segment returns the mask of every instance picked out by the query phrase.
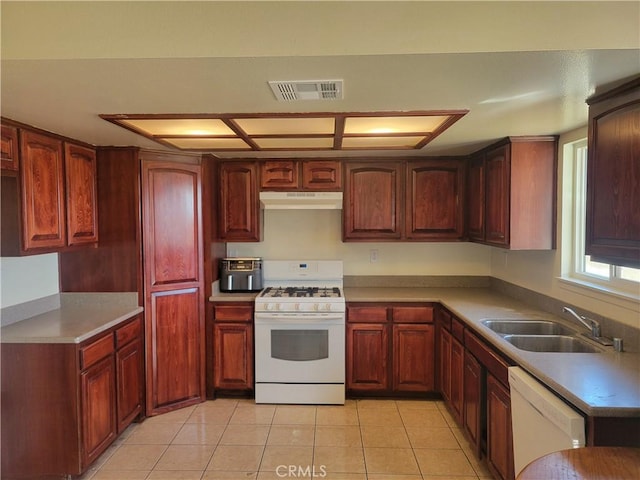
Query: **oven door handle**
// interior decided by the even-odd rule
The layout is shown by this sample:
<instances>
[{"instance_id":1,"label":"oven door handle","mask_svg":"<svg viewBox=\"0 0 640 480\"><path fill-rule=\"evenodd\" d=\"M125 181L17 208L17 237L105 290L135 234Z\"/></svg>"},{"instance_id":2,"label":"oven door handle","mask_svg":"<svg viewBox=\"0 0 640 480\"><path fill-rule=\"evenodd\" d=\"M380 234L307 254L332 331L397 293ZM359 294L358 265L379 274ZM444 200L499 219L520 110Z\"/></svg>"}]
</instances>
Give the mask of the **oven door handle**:
<instances>
[{"instance_id":1,"label":"oven door handle","mask_svg":"<svg viewBox=\"0 0 640 480\"><path fill-rule=\"evenodd\" d=\"M326 315L319 316L316 314L306 315L299 313L287 315L285 314L255 314L255 323L268 324L272 323L289 324L295 324L335 322L344 322L345 318L344 314Z\"/></svg>"}]
</instances>

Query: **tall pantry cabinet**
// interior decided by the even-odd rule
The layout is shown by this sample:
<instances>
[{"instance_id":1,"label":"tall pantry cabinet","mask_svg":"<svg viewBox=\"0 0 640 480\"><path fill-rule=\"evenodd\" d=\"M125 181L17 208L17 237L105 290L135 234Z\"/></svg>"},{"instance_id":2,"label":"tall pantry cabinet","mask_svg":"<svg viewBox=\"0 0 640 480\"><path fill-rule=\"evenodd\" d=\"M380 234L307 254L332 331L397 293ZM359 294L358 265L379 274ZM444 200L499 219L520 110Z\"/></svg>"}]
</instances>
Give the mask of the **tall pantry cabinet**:
<instances>
[{"instance_id":1,"label":"tall pantry cabinet","mask_svg":"<svg viewBox=\"0 0 640 480\"><path fill-rule=\"evenodd\" d=\"M98 181L101 239L99 247L80 252L65 252L60 255L61 291L138 291L140 304L145 307L146 385L146 415L154 415L202 401L205 395L204 328L204 280L202 206L202 158L197 156L141 150L137 148L99 148L98 153Z\"/></svg>"}]
</instances>

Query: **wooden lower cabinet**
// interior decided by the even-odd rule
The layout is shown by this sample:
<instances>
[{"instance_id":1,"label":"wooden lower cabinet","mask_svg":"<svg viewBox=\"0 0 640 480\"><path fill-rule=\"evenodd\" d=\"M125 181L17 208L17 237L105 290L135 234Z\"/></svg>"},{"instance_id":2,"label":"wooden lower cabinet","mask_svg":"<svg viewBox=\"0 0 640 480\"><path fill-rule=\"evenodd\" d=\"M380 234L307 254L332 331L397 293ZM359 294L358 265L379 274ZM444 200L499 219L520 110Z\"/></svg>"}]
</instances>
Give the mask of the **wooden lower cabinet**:
<instances>
[{"instance_id":1,"label":"wooden lower cabinet","mask_svg":"<svg viewBox=\"0 0 640 480\"><path fill-rule=\"evenodd\" d=\"M464 349L462 342L458 340L451 330L454 321L461 325L459 321L453 319L450 313L443 309L438 311L439 348L438 357L439 385L446 404L454 417L459 423L462 423L463 415L463 383Z\"/></svg>"},{"instance_id":2,"label":"wooden lower cabinet","mask_svg":"<svg viewBox=\"0 0 640 480\"><path fill-rule=\"evenodd\" d=\"M473 446L477 456L481 456L483 444L483 427L486 421L484 417L485 406L484 395L484 380L482 367L476 358L466 350L464 356L463 391L463 414L464 430Z\"/></svg>"},{"instance_id":3,"label":"wooden lower cabinet","mask_svg":"<svg viewBox=\"0 0 640 480\"><path fill-rule=\"evenodd\" d=\"M253 326L248 323L216 323L214 325L214 350L215 354L214 385L215 389L248 390L253 390Z\"/></svg>"},{"instance_id":4,"label":"wooden lower cabinet","mask_svg":"<svg viewBox=\"0 0 640 480\"><path fill-rule=\"evenodd\" d=\"M445 402L450 402L451 396L451 349L452 337L449 331L440 325L439 328L438 345L439 343L438 356L439 388Z\"/></svg>"},{"instance_id":5,"label":"wooden lower cabinet","mask_svg":"<svg viewBox=\"0 0 640 480\"><path fill-rule=\"evenodd\" d=\"M513 447L511 421L510 395L508 387L504 385L493 376L488 373L486 386L487 404L487 463L492 472L500 478L505 480L514 479Z\"/></svg>"},{"instance_id":6,"label":"wooden lower cabinet","mask_svg":"<svg viewBox=\"0 0 640 480\"><path fill-rule=\"evenodd\" d=\"M392 387L394 391L433 391L435 386L434 377L435 373L434 342L434 326L425 324L394 324L392 328L393 334L393 366Z\"/></svg>"},{"instance_id":7,"label":"wooden lower cabinet","mask_svg":"<svg viewBox=\"0 0 640 480\"><path fill-rule=\"evenodd\" d=\"M211 391L239 394L251 394L254 389L254 339L253 316L253 303L249 302L242 303L222 303L214 304L212 328L213 334L212 348L213 352L207 355L213 371L213 389L207 388Z\"/></svg>"},{"instance_id":8,"label":"wooden lower cabinet","mask_svg":"<svg viewBox=\"0 0 640 480\"><path fill-rule=\"evenodd\" d=\"M82 438L82 460L84 465L89 465L98 457L115 438L117 434L116 413L117 409L116 398L116 371L114 359L111 355L81 373L81 390Z\"/></svg>"},{"instance_id":9,"label":"wooden lower cabinet","mask_svg":"<svg viewBox=\"0 0 640 480\"><path fill-rule=\"evenodd\" d=\"M451 381L451 388L449 405L453 415L458 422L462 424L463 416L463 403L464 387L463 383L464 367L464 348L461 342L454 338L452 338L451 349L451 365L450 369Z\"/></svg>"},{"instance_id":10,"label":"wooden lower cabinet","mask_svg":"<svg viewBox=\"0 0 640 480\"><path fill-rule=\"evenodd\" d=\"M136 338L123 346L116 351L117 404L117 419L118 433L124 431L131 422L143 411L144 387L144 348L141 336L136 336ZM136 325L142 330L141 322L136 322Z\"/></svg>"},{"instance_id":11,"label":"wooden lower cabinet","mask_svg":"<svg viewBox=\"0 0 640 480\"><path fill-rule=\"evenodd\" d=\"M3 344L1 349L2 385L2 402L1 443L2 478L49 478L82 475L132 421L143 414L142 345L142 319L139 315L80 344L69 343ZM127 340L118 343L118 338Z\"/></svg>"},{"instance_id":12,"label":"wooden lower cabinet","mask_svg":"<svg viewBox=\"0 0 640 480\"><path fill-rule=\"evenodd\" d=\"M148 339L147 356L147 413L152 414L164 413L173 409L199 402L204 395L201 391L201 382L203 378L200 372L201 364L200 355L201 351L200 298L199 288L155 293L151 297L151 306L147 318Z\"/></svg>"},{"instance_id":13,"label":"wooden lower cabinet","mask_svg":"<svg viewBox=\"0 0 640 480\"><path fill-rule=\"evenodd\" d=\"M363 304L354 303L347 306L346 345L346 390L355 394L389 395L394 394L422 394L435 391L435 332L433 324L433 307L429 304Z\"/></svg>"},{"instance_id":14,"label":"wooden lower cabinet","mask_svg":"<svg viewBox=\"0 0 640 480\"><path fill-rule=\"evenodd\" d=\"M438 311L438 368L439 376L438 387L450 412L469 440L477 457L486 456L488 467L496 478L503 480L512 480L514 476L513 454L511 426L510 396L508 385L508 367L510 363L474 334L472 329L465 326L463 322L443 308Z\"/></svg>"},{"instance_id":15,"label":"wooden lower cabinet","mask_svg":"<svg viewBox=\"0 0 640 480\"><path fill-rule=\"evenodd\" d=\"M346 349L347 367L346 371L347 375L346 386L347 390L365 392L389 390L389 377L388 373L389 355L388 325L382 324L361 324L347 324L347 345Z\"/></svg>"}]
</instances>

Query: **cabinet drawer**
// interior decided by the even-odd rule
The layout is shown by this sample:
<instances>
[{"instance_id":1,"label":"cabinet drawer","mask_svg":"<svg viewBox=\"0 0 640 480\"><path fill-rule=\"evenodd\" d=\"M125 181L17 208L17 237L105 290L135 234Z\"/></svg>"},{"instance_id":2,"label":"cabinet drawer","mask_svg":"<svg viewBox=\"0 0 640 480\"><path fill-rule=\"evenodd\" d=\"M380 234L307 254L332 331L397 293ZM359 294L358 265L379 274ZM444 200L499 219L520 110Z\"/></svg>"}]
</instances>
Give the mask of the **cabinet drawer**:
<instances>
[{"instance_id":1,"label":"cabinet drawer","mask_svg":"<svg viewBox=\"0 0 640 480\"><path fill-rule=\"evenodd\" d=\"M461 342L465 341L464 340L464 329L465 331L464 325L461 321L454 317L452 317L451 326L451 331L454 337L460 341Z\"/></svg>"},{"instance_id":2,"label":"cabinet drawer","mask_svg":"<svg viewBox=\"0 0 640 480\"><path fill-rule=\"evenodd\" d=\"M468 330L466 330L464 334L464 343L467 350L473 354L478 359L480 363L486 367L488 371L496 377L503 385L508 386L508 369L509 363L495 352L477 337Z\"/></svg>"},{"instance_id":3,"label":"cabinet drawer","mask_svg":"<svg viewBox=\"0 0 640 480\"><path fill-rule=\"evenodd\" d=\"M119 348L125 345L131 341L140 337L142 331L141 320L142 319L138 318L130 323L116 330L116 347Z\"/></svg>"},{"instance_id":4,"label":"cabinet drawer","mask_svg":"<svg viewBox=\"0 0 640 480\"><path fill-rule=\"evenodd\" d=\"M347 321L352 322L382 323L387 322L387 308L379 306L349 306L347 309Z\"/></svg>"},{"instance_id":5,"label":"cabinet drawer","mask_svg":"<svg viewBox=\"0 0 640 480\"><path fill-rule=\"evenodd\" d=\"M392 307L392 318L395 323L431 323L433 320L433 307L429 306L401 306L401 307Z\"/></svg>"},{"instance_id":6,"label":"cabinet drawer","mask_svg":"<svg viewBox=\"0 0 640 480\"><path fill-rule=\"evenodd\" d=\"M245 322L252 321L253 317L253 304L249 305L214 305L214 319L217 321L236 321Z\"/></svg>"},{"instance_id":7,"label":"cabinet drawer","mask_svg":"<svg viewBox=\"0 0 640 480\"><path fill-rule=\"evenodd\" d=\"M109 334L80 349L80 368L83 370L89 367L114 352L114 335Z\"/></svg>"}]
</instances>

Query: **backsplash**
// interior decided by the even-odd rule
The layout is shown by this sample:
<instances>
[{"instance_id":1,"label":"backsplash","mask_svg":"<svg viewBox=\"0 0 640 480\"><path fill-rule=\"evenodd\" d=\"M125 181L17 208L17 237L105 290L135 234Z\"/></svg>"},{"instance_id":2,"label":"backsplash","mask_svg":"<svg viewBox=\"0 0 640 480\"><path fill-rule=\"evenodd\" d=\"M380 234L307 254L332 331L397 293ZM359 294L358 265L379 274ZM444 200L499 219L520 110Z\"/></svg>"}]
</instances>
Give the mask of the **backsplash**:
<instances>
[{"instance_id":1,"label":"backsplash","mask_svg":"<svg viewBox=\"0 0 640 480\"><path fill-rule=\"evenodd\" d=\"M407 275L395 276L382 275L378 276L355 276L345 275L343 281L345 287L387 287L410 288L444 287L471 288L486 288L490 287L491 281L491 277L487 276L439 275L425 276L411 276Z\"/></svg>"}]
</instances>

